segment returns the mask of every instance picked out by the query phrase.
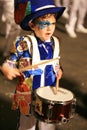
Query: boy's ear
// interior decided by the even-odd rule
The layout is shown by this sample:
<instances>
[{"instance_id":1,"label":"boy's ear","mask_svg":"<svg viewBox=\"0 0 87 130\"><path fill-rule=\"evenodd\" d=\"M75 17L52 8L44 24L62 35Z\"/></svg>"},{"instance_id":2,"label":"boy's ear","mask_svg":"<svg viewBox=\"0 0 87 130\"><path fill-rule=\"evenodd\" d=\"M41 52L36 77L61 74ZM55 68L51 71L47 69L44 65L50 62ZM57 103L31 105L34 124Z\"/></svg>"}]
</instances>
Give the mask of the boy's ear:
<instances>
[{"instance_id":1,"label":"boy's ear","mask_svg":"<svg viewBox=\"0 0 87 130\"><path fill-rule=\"evenodd\" d=\"M31 21L29 24L29 25L32 30L34 30L34 25Z\"/></svg>"}]
</instances>

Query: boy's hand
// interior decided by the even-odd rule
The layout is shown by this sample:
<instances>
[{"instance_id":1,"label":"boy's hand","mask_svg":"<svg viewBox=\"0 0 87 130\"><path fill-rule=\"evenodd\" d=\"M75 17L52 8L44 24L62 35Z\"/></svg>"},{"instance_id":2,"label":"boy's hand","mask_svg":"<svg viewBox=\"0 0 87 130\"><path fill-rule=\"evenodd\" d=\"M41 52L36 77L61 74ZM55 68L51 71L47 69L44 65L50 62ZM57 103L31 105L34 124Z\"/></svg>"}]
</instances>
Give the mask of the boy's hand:
<instances>
[{"instance_id":1,"label":"boy's hand","mask_svg":"<svg viewBox=\"0 0 87 130\"><path fill-rule=\"evenodd\" d=\"M1 68L1 70L6 77L7 78L10 80L13 80L11 79L18 77L16 76L20 76L20 73L18 69L16 68L12 68L5 63L4 63Z\"/></svg>"},{"instance_id":2,"label":"boy's hand","mask_svg":"<svg viewBox=\"0 0 87 130\"><path fill-rule=\"evenodd\" d=\"M63 72L60 68L58 71L57 77L58 75L58 79L61 79Z\"/></svg>"}]
</instances>

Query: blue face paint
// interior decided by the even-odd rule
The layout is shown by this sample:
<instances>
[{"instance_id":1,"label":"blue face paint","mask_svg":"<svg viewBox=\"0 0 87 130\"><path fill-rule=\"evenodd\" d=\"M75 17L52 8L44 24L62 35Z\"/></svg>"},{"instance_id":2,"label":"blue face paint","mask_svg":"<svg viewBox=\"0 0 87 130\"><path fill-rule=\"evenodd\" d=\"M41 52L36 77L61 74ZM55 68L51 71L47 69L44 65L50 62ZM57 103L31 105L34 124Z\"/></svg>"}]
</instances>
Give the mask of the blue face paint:
<instances>
[{"instance_id":1,"label":"blue face paint","mask_svg":"<svg viewBox=\"0 0 87 130\"><path fill-rule=\"evenodd\" d=\"M41 29L42 29L47 27L53 24L54 25L55 25L55 21L54 23L50 23L49 21L43 21L45 20L41 21L35 24L37 24L40 30Z\"/></svg>"}]
</instances>

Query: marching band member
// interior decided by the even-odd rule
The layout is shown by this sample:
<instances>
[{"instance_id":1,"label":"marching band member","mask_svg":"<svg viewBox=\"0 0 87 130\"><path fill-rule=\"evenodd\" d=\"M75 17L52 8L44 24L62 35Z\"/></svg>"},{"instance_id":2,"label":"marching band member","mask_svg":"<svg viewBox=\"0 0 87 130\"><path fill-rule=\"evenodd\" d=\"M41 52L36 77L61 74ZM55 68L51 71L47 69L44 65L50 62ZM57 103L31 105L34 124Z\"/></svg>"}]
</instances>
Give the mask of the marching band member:
<instances>
[{"instance_id":1,"label":"marching band member","mask_svg":"<svg viewBox=\"0 0 87 130\"><path fill-rule=\"evenodd\" d=\"M62 70L60 66L59 59L59 40L58 38L53 36L54 31L56 26L56 20L60 18L63 13L65 9L65 7L56 7L54 4L53 0L19 0L15 0L15 10L14 14L16 23L20 25L22 29L26 30L27 31L33 31L33 35L26 35L17 37L15 41L13 42L13 46L11 49L11 54L9 58L4 62L1 69L5 76L10 80L14 78L18 77L19 81L17 86L16 87L16 91L14 95L14 99L12 108L15 109L19 109L20 111L20 119L19 123L18 130L35 130L36 124L36 119L32 113L32 108L31 104L32 104L31 96L32 92L40 87L45 86L55 86L57 77L60 79L62 75ZM52 124L48 124L41 121L39 121L39 130L45 130L43 129L50 130L54 130L56 126ZM27 68L28 69L24 70L27 66L29 67L30 65L31 69ZM53 61L49 61L53 59L57 59ZM45 63L43 63L47 61L46 60L50 62ZM42 63L41 65L40 67L40 63Z\"/></svg>"}]
</instances>

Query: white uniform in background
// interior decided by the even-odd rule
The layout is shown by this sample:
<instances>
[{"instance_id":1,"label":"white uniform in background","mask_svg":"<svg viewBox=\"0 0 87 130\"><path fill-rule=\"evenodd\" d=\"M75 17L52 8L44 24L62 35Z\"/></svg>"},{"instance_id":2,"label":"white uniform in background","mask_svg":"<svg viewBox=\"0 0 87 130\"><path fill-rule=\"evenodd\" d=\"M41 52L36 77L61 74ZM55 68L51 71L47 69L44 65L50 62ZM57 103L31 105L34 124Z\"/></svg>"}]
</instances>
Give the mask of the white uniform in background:
<instances>
[{"instance_id":1,"label":"white uniform in background","mask_svg":"<svg viewBox=\"0 0 87 130\"><path fill-rule=\"evenodd\" d=\"M66 7L66 9L63 14L62 16L67 19L69 18L69 12L70 4L71 0L54 0L56 6L62 6Z\"/></svg>"},{"instance_id":2,"label":"white uniform in background","mask_svg":"<svg viewBox=\"0 0 87 130\"><path fill-rule=\"evenodd\" d=\"M58 6L63 6L61 4L61 0L54 0L55 5Z\"/></svg>"},{"instance_id":3,"label":"white uniform in background","mask_svg":"<svg viewBox=\"0 0 87 130\"><path fill-rule=\"evenodd\" d=\"M5 47L6 48L5 53L8 53L9 52L9 48L12 42L15 38L20 32L21 30L20 26L15 23L14 18L14 0L3 0L1 4L2 4L3 8L2 15L2 21L6 23L6 27L5 36L6 40Z\"/></svg>"},{"instance_id":4,"label":"white uniform in background","mask_svg":"<svg viewBox=\"0 0 87 130\"><path fill-rule=\"evenodd\" d=\"M70 37L75 38L78 36L76 34L75 31L83 33L87 33L87 29L83 26L84 24L85 17L87 12L87 0L73 0L70 13L69 20L67 24L65 26L66 30Z\"/></svg>"}]
</instances>

